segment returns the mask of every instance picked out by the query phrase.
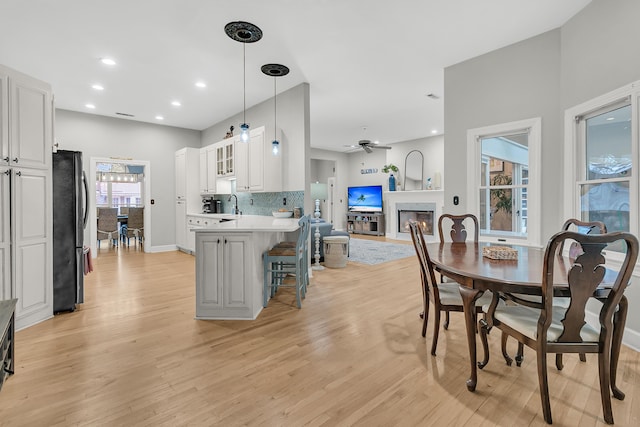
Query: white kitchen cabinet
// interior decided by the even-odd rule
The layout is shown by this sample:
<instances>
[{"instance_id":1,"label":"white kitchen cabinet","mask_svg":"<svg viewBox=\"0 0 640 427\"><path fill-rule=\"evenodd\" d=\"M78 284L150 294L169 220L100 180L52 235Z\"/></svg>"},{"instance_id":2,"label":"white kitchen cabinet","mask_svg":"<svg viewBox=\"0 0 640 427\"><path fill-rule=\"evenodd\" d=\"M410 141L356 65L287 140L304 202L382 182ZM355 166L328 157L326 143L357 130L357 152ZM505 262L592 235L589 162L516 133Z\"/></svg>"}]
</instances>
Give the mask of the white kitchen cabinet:
<instances>
[{"instance_id":1,"label":"white kitchen cabinet","mask_svg":"<svg viewBox=\"0 0 640 427\"><path fill-rule=\"evenodd\" d=\"M0 175L0 298L5 299L17 298L16 314L16 329L21 329L53 316L52 229L51 149L53 142L52 97L50 85L0 65L0 136L1 140Z\"/></svg>"},{"instance_id":2,"label":"white kitchen cabinet","mask_svg":"<svg viewBox=\"0 0 640 427\"><path fill-rule=\"evenodd\" d=\"M216 194L216 152L215 143L209 146L201 148L199 157L200 171L200 176L199 180L200 186L200 192L202 195L207 194Z\"/></svg>"},{"instance_id":3,"label":"white kitchen cabinet","mask_svg":"<svg viewBox=\"0 0 640 427\"><path fill-rule=\"evenodd\" d=\"M266 143L265 130L263 126L250 131L250 141L246 143L237 142L236 147L236 190L239 192L278 192L282 191L282 154L274 156L269 144Z\"/></svg>"},{"instance_id":4,"label":"white kitchen cabinet","mask_svg":"<svg viewBox=\"0 0 640 427\"><path fill-rule=\"evenodd\" d=\"M209 227L211 224L220 222L218 218L210 217L199 215L187 215L187 223L186 248L191 254L195 254L195 234L193 230L205 227Z\"/></svg>"},{"instance_id":5,"label":"white kitchen cabinet","mask_svg":"<svg viewBox=\"0 0 640 427\"><path fill-rule=\"evenodd\" d=\"M4 117L2 128L3 137L1 158L3 164L13 166L46 169L51 167L52 126L51 90L49 85L19 73L12 73L8 70L0 68L0 91L2 91L3 104L0 108ZM7 115L9 109L12 113Z\"/></svg>"},{"instance_id":6,"label":"white kitchen cabinet","mask_svg":"<svg viewBox=\"0 0 640 427\"><path fill-rule=\"evenodd\" d=\"M182 200L176 200L176 232L175 230L176 237L176 246L180 249L187 249L187 214L186 201Z\"/></svg>"},{"instance_id":7,"label":"white kitchen cabinet","mask_svg":"<svg viewBox=\"0 0 640 427\"><path fill-rule=\"evenodd\" d=\"M175 152L175 162L176 204L175 223L176 245L179 249L188 251L187 244L187 213L201 212L202 208L199 187L200 149L196 148L186 147Z\"/></svg>"},{"instance_id":8,"label":"white kitchen cabinet","mask_svg":"<svg viewBox=\"0 0 640 427\"><path fill-rule=\"evenodd\" d=\"M196 241L196 318L227 318L231 319L254 318L253 309L253 283L250 279L252 263L246 261L252 256L251 234L238 233L221 234L215 233L198 233Z\"/></svg>"},{"instance_id":9,"label":"white kitchen cabinet","mask_svg":"<svg viewBox=\"0 0 640 427\"><path fill-rule=\"evenodd\" d=\"M177 200L186 200L186 149L182 149L175 153L175 191Z\"/></svg>"},{"instance_id":10,"label":"white kitchen cabinet","mask_svg":"<svg viewBox=\"0 0 640 427\"><path fill-rule=\"evenodd\" d=\"M225 177L227 178L234 177L236 172L235 167L235 156L236 138L229 138L215 144L216 172L216 177Z\"/></svg>"}]
</instances>

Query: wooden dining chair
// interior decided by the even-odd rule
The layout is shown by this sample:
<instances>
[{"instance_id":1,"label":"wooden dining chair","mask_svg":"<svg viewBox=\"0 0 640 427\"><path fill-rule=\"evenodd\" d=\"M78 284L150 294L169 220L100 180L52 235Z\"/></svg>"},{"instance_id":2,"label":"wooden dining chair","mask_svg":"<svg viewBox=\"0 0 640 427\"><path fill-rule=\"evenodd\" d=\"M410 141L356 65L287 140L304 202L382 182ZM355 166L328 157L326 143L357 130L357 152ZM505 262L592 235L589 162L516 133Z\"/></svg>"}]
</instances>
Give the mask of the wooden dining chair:
<instances>
[{"instance_id":1,"label":"wooden dining chair","mask_svg":"<svg viewBox=\"0 0 640 427\"><path fill-rule=\"evenodd\" d=\"M447 316L446 330L448 325L448 313L452 311L459 312L463 312L462 298L459 289L459 284L455 282L437 283L435 276L435 271L428 252L421 226L416 221L409 221L410 232L420 267L423 301L423 318L422 337L426 336L430 302L433 302L434 308L434 330L431 350L431 354L435 356L439 334L441 312L445 312ZM482 312L482 306L489 303L491 299L490 293L479 298L476 302L476 315Z\"/></svg>"},{"instance_id":2,"label":"wooden dining chair","mask_svg":"<svg viewBox=\"0 0 640 427\"><path fill-rule=\"evenodd\" d=\"M467 230L468 226L473 226L473 239L472 241L477 243L479 240L479 224L476 216L472 214L466 214L456 215L443 213L438 220L438 227L439 237L441 242L449 241L446 235L450 236L450 241L459 243L466 241L469 234ZM448 329L449 323L449 313L448 310L445 314L444 330ZM441 274L440 279L440 283L450 282L454 282ZM444 234L446 230L448 233Z\"/></svg>"},{"instance_id":3,"label":"wooden dining chair","mask_svg":"<svg viewBox=\"0 0 640 427\"><path fill-rule=\"evenodd\" d=\"M485 366L489 359L487 335L491 327L496 327L537 352L538 379L544 418L547 423L552 424L547 373L547 353L598 353L601 398L605 422L613 424L610 388L617 399L624 399L624 394L618 393L615 384L615 378L620 348L619 340L613 340L614 333L621 333L624 321L616 318L617 310L635 266L638 254L638 239L630 233L620 232L599 235L583 234L570 231L561 231L551 238L546 247L541 288L542 294L540 305L536 308L518 304L512 305L499 304L499 295L495 293L490 306L484 307L486 314L485 319L480 322L481 338L484 351L484 359L478 366ZM606 260L603 252L607 246L615 243L622 243L623 260L619 267L616 262L616 272L606 270ZM585 309L588 301L595 298L602 302L598 327L586 324ZM580 245L581 253L566 266L560 250L564 242L572 240ZM554 304L554 283L563 283L566 279L570 303L565 307ZM607 282L616 278L608 292L599 288L605 276L607 271ZM554 277L556 262L566 273L566 277Z\"/></svg>"},{"instance_id":4,"label":"wooden dining chair","mask_svg":"<svg viewBox=\"0 0 640 427\"><path fill-rule=\"evenodd\" d=\"M479 237L479 224L476 216L472 214L453 215L444 213L440 215L438 222L438 230L441 243L447 240L445 236L445 228L450 232L448 234L452 242L464 242L467 240L468 234L465 224L473 224L474 228L473 241L478 243ZM450 228L444 227L450 223L451 223Z\"/></svg>"},{"instance_id":5,"label":"wooden dining chair","mask_svg":"<svg viewBox=\"0 0 640 427\"><path fill-rule=\"evenodd\" d=\"M574 231L583 234L596 234L591 232L596 231L598 234L607 234L607 227L602 221L583 221L573 218L569 218L562 226L562 231ZM506 294L505 298L516 302L522 305L537 307L541 301L539 297L529 295L513 294ZM576 242L570 242L569 257L575 259L581 252L580 245ZM523 343L519 342L516 357L516 365L521 366L524 357L523 353L524 347ZM555 305L563 307L568 307L569 299L560 297L553 300ZM507 336L503 334L502 345L502 352L506 360L510 359L506 348ZM556 353L556 366L559 371L563 369L562 353ZM563 254L565 241L562 241L558 250L559 254ZM582 362L586 362L586 355L580 352L579 357Z\"/></svg>"}]
</instances>

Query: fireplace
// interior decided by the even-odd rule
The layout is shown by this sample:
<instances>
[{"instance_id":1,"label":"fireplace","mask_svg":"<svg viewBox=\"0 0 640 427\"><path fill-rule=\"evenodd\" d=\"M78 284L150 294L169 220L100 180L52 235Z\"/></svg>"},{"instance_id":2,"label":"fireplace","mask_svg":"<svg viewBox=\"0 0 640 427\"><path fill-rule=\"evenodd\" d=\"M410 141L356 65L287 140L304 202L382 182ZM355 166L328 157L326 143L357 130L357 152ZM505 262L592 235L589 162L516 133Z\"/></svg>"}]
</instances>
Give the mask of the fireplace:
<instances>
[{"instance_id":1,"label":"fireplace","mask_svg":"<svg viewBox=\"0 0 640 427\"><path fill-rule=\"evenodd\" d=\"M425 235L434 236L435 217L436 203L396 203L398 223L397 221L397 233L410 233L409 222L413 220L420 224L422 230Z\"/></svg>"}]
</instances>

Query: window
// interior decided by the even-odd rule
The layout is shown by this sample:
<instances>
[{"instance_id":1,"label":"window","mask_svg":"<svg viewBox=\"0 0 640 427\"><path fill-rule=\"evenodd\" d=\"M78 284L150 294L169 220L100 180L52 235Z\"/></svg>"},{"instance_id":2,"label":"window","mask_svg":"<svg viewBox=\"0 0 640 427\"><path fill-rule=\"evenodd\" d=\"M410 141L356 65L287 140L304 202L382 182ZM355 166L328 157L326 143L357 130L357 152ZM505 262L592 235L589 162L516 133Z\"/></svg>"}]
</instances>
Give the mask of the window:
<instances>
[{"instance_id":1,"label":"window","mask_svg":"<svg viewBox=\"0 0 640 427\"><path fill-rule=\"evenodd\" d=\"M118 208L127 207L143 207L143 187L144 175L142 166L102 163L97 163L96 182L96 207L114 207Z\"/></svg>"},{"instance_id":2,"label":"window","mask_svg":"<svg viewBox=\"0 0 640 427\"><path fill-rule=\"evenodd\" d=\"M567 171L565 177L565 191L569 196L569 202L565 204L565 215L587 221L603 221L609 231L628 231L638 234L637 198L638 178L633 172L637 159L638 133L638 98L640 94L637 83L635 83L567 110L565 114L565 166ZM617 251L617 247L609 247L608 250Z\"/></svg>"},{"instance_id":3,"label":"window","mask_svg":"<svg viewBox=\"0 0 640 427\"><path fill-rule=\"evenodd\" d=\"M468 130L468 190L469 210L476 213L479 221L481 238L487 241L508 242L533 245L540 245L540 223L530 223L528 218L540 218L540 181L539 176L541 119L533 119Z\"/></svg>"}]
</instances>

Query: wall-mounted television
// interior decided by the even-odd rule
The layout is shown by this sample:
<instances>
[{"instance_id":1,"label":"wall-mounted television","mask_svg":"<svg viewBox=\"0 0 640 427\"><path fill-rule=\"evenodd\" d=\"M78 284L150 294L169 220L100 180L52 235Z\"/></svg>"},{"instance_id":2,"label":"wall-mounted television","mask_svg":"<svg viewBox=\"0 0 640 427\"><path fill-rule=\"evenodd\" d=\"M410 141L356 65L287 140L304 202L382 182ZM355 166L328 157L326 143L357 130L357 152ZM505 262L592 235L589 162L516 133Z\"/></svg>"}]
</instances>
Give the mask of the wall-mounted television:
<instances>
[{"instance_id":1,"label":"wall-mounted television","mask_svg":"<svg viewBox=\"0 0 640 427\"><path fill-rule=\"evenodd\" d=\"M382 194L383 194L381 185L375 185L371 186L354 186L348 187L348 212L382 212L383 208Z\"/></svg>"}]
</instances>

